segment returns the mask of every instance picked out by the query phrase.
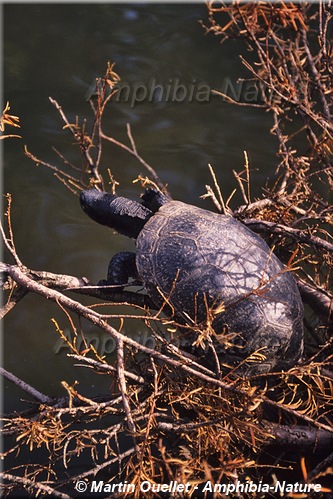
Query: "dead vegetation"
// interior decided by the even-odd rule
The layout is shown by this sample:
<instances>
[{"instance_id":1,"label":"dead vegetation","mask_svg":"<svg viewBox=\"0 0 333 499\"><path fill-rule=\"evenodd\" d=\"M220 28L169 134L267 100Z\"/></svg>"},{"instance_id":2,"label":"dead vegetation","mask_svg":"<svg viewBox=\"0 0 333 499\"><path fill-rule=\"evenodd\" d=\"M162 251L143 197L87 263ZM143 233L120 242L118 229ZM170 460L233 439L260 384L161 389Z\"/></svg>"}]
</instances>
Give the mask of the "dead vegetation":
<instances>
[{"instance_id":1,"label":"dead vegetation","mask_svg":"<svg viewBox=\"0 0 333 499\"><path fill-rule=\"evenodd\" d=\"M10 214L11 198L7 198L6 227L1 229L6 248L13 262L0 264L7 296L1 314L15 313L15 307L26 294L31 292L51 301L64 312L64 319L74 331L74 340L68 343L73 363L99 373L113 389L102 397L88 399L64 381L67 396L57 400L39 392L3 369L2 373L36 400L24 412L4 416L2 434L8 443L4 457L20 453L23 447L29 448L32 459L2 473L4 494L11 495L23 488L32 495L50 495L64 498L80 495L80 487L102 479L111 488L100 490L101 495L112 497L226 497L223 493L198 493L205 483L218 484L261 480L270 484L292 472L293 481L330 484L333 456L330 452L333 440L332 414L333 396L332 361L332 295L333 241L330 233L333 221L332 194L332 112L333 96L332 77L333 57L329 34L332 29L332 8L330 4L239 3L225 4L210 2L206 30L226 43L231 37L242 38L256 59L254 63L241 58L260 91L260 98L256 105L271 113L279 160L275 178L266 186L260 199L251 200L250 166L246 156L244 171L235 172L235 181L243 195L244 205L231 209L232 196L224 201L212 167L213 185L206 190L219 211L230 212L255 231L261 232L279 256L296 274L304 301L312 308L312 320L307 319L305 355L300 364L284 373L274 373L242 379L226 368L218 375L186 355L167 337L176 338L177 325L164 317L162 309L156 311L147 296L129 291L111 293L108 297L86 279L26 269L16 252ZM165 192L165 187L155 171L139 154L128 124L128 144L122 143L104 133L102 126L108 103L117 90L118 75L109 63L105 76L96 80L96 97L90 100L95 125L89 132L85 123L70 123L60 105L50 99L80 150L83 169L71 164L56 150L60 166L47 163L25 150L34 163L46 166L75 194L88 187L116 189L117 183L112 174L103 170L103 144L108 140L135 157L150 177L138 177L143 185L153 183ZM124 335L108 323L115 314L111 304L128 303L128 314L123 321L136 316L145 322L155 340L155 348L151 349ZM81 316L115 339L117 355L116 366L109 365L88 342L85 349L78 351L76 338L85 334L80 325ZM158 484L173 483L189 484L189 488L179 492L158 490ZM84 306L79 300L81 293L104 301ZM221 93L220 97L234 105L255 105L247 102L237 102ZM286 458L291 449L295 450L294 462ZM77 292L77 300L66 295L68 290ZM150 490L139 490L146 481L151 483ZM258 497L249 491L238 497ZM61 337L61 326L55 325Z\"/></svg>"}]
</instances>

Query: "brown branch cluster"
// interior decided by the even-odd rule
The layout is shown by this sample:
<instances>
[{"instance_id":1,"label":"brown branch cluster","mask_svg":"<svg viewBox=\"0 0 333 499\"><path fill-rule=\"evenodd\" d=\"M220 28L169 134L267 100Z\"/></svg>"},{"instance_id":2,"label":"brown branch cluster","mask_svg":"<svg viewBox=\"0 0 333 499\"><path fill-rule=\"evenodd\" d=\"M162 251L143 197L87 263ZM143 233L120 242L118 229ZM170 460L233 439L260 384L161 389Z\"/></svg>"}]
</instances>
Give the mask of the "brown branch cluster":
<instances>
[{"instance_id":1,"label":"brown branch cluster","mask_svg":"<svg viewBox=\"0 0 333 499\"><path fill-rule=\"evenodd\" d=\"M219 91L212 91L227 102L235 105L256 106L271 113L273 124L271 133L277 137L279 162L274 181L267 185L262 199L251 201L248 194L250 179L248 163L242 172L234 173L244 198L244 205L233 210L234 216L239 218L252 229L265 235L281 259L286 263L293 261L293 267L298 269L299 284L305 300L321 318L321 323L332 328L333 239L331 234L333 222L332 192L333 184L333 129L332 125L333 97L332 77L333 55L331 32L333 24L333 15L330 3L324 2L314 5L307 3L261 2L245 3L233 2L229 4L212 1L208 3L208 21L205 26L208 33L212 33L226 43L231 38L242 39L251 53L251 58L240 57L250 76L245 82L254 83L258 91L258 102L238 101Z\"/></svg>"},{"instance_id":2,"label":"brown branch cluster","mask_svg":"<svg viewBox=\"0 0 333 499\"><path fill-rule=\"evenodd\" d=\"M225 40L236 37L244 39L248 47L256 56L255 62L250 62L242 57L243 63L258 86L261 107L273 113L274 125L272 132L279 138L281 163L279 168L284 174L273 192L280 195L288 193L295 205L301 204L305 206L309 204L309 193L313 207L321 202L312 186L313 177L317 176L332 187L332 141L333 137L332 114L333 107L332 76L333 57L330 33L332 22L332 13L330 5L323 2L318 6L312 6L308 3L261 2L244 4L236 2L228 5L211 1L208 6L209 21L206 29ZM299 151L300 136L305 139L306 149ZM304 199L298 199L301 193ZM285 188L288 179L288 189Z\"/></svg>"},{"instance_id":3,"label":"brown branch cluster","mask_svg":"<svg viewBox=\"0 0 333 499\"><path fill-rule=\"evenodd\" d=\"M80 394L74 385L62 382L67 395L60 399L54 399L37 391L9 373L4 374L36 401L26 413L8 415L3 421L3 436L15 440L5 455L17 452L23 445L33 453L42 448L49 453L47 470L39 464L18 466L9 473L3 474L4 488L8 492L22 486L29 490L71 496L72 485L82 479L90 480L107 468L120 481L139 484L148 476L151 481L162 483L168 480L202 483L209 479L219 483L237 476L241 479L256 464L250 456L268 446L280 448L286 445L309 450L325 448L332 444L333 436L329 414L332 405L333 385L329 359L324 363L311 361L284 374L276 373L245 380L226 374L223 379L183 354L159 337L157 317L146 312L144 319L155 334L157 348L149 349L108 325L109 315L98 312L91 306L85 306L56 289L56 275L42 283L38 274L18 265L1 265L2 274L13 283L54 302L64 311L64 316L73 330L77 330L75 315L82 316L116 340L117 348L117 368L107 364L89 344L83 355L78 352L74 341L68 344L78 365L110 377L105 384L112 387L111 394L90 399ZM91 457L91 465L88 471L79 474L71 473L71 468L87 458L87 451ZM124 448L119 443L125 435L132 435L132 444ZM136 351L146 355L138 363ZM59 276L59 283L71 281ZM171 446L163 442L176 439ZM77 420L84 429L76 429ZM57 479L51 476L57 469ZM142 497L138 489L135 497ZM120 461L122 472L117 471Z\"/></svg>"}]
</instances>

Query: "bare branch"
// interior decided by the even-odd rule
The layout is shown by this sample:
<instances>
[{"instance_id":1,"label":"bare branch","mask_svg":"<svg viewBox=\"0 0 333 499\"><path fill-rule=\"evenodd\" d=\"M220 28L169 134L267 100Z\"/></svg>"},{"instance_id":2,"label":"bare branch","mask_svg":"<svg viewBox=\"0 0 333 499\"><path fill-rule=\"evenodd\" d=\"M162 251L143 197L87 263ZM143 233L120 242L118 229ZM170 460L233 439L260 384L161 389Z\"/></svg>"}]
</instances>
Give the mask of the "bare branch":
<instances>
[{"instance_id":1,"label":"bare branch","mask_svg":"<svg viewBox=\"0 0 333 499\"><path fill-rule=\"evenodd\" d=\"M131 133L130 127L131 126L127 125L127 129L132 148L131 148L119 141L101 132L101 138L107 141L116 145L124 150L133 156L143 165L153 178L156 183L160 188L162 190L166 192L165 187L156 172L138 153Z\"/></svg>"},{"instance_id":2,"label":"bare branch","mask_svg":"<svg viewBox=\"0 0 333 499\"><path fill-rule=\"evenodd\" d=\"M155 350L148 348L132 339L121 334L100 317L99 314L55 290L51 290L40 284L33 281L16 266L8 266L7 270L9 274L14 280L27 289L45 297L81 315L93 323L101 328L116 340L121 342L168 364L174 366L178 367L189 374L191 374L204 381L220 387L228 391L238 393L248 397L248 391L236 388L233 384L229 384L204 374L191 367L190 362L188 358L184 358L184 362L173 359ZM333 428L314 420L306 415L300 413L296 410L290 408L286 405L271 400L263 396L256 397L269 405L280 409L289 414L293 415L318 427L333 432Z\"/></svg>"},{"instance_id":3,"label":"bare branch","mask_svg":"<svg viewBox=\"0 0 333 499\"><path fill-rule=\"evenodd\" d=\"M68 354L68 357L71 357L77 360L81 361L81 363L76 365L82 367L86 367L95 369L98 372L110 373L115 374L117 373L117 369L110 365L106 363L102 363L90 358L80 355L72 354ZM129 371L124 370L124 374L126 378L130 379L139 384L144 384L145 382L144 377L138 376L133 373Z\"/></svg>"},{"instance_id":4,"label":"bare branch","mask_svg":"<svg viewBox=\"0 0 333 499\"><path fill-rule=\"evenodd\" d=\"M23 390L37 400L42 403L47 404L51 404L55 401L53 399L43 394L31 386L8 371L2 367L0 367L0 374L7 379Z\"/></svg>"},{"instance_id":5,"label":"bare branch","mask_svg":"<svg viewBox=\"0 0 333 499\"><path fill-rule=\"evenodd\" d=\"M117 366L118 378L120 386L122 397L124 409L127 417L127 421L129 429L133 434L133 438L136 431L136 429L131 412L130 403L129 405L128 399L127 388L125 376L124 359L124 342L120 337L117 341ZM134 439L135 447L136 443Z\"/></svg>"},{"instance_id":6,"label":"bare branch","mask_svg":"<svg viewBox=\"0 0 333 499\"><path fill-rule=\"evenodd\" d=\"M309 230L305 231L300 229L297 229L286 226L272 222L263 220L246 219L242 220L245 225L257 232L263 232L285 236L289 236L299 241L329 252L333 252L333 243L330 242L318 237L311 234Z\"/></svg>"},{"instance_id":7,"label":"bare branch","mask_svg":"<svg viewBox=\"0 0 333 499\"><path fill-rule=\"evenodd\" d=\"M12 483L21 484L28 488L28 489L36 491L38 493L42 493L56 497L60 499L71 499L71 496L64 493L59 492L54 488L53 488L48 485L44 485L43 483L34 481L24 477L22 477L8 473L1 472L0 475L4 482L8 481Z\"/></svg>"}]
</instances>

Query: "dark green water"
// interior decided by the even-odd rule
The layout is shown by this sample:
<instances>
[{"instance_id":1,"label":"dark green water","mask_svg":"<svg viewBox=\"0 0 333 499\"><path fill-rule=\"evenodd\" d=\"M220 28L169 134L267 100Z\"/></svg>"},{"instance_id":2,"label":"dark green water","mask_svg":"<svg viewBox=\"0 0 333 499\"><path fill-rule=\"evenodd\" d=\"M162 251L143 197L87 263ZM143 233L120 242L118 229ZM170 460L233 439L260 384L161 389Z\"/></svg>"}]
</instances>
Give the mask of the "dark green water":
<instances>
[{"instance_id":1,"label":"dark green water","mask_svg":"<svg viewBox=\"0 0 333 499\"><path fill-rule=\"evenodd\" d=\"M104 277L110 256L117 251L133 247L133 243L122 236L115 236L105 228L95 225L82 213L76 198L45 167L36 167L23 153L24 144L35 155L58 166L62 164L50 148L54 146L79 167L81 162L77 148L72 146L72 137L62 129L63 124L48 98L52 97L60 103L70 120L88 118L88 125L92 117L86 97L96 77L103 76L108 60L116 63L116 71L133 89L142 84L151 89L160 82L163 91L172 93L177 85L185 85L188 98L181 100L181 89L176 95L178 102L158 98L158 90L141 102L133 102L133 93L128 102L114 102L108 111L105 127L112 136L126 142L126 124L130 123L138 149L147 162L154 167L174 198L209 208L211 203L199 199L211 181L207 165L212 163L226 199L237 185L231 170L241 171L244 163L244 149L248 152L252 173L254 194L258 193L276 167L274 138L269 135L270 117L262 111L229 105L218 97L198 98L198 88L220 89L231 83L236 88L236 78L247 75L238 58L244 46L237 42L220 45L218 39L205 33L198 20L207 18L205 4L53 4L8 4L3 7L4 29L4 101L10 101L12 114L20 116L22 139L5 140L4 155L4 189L13 195L12 219L17 249L23 263L30 268L87 277L93 281ZM4 356L6 368L41 391L51 396L65 394L59 382L80 380L79 391L87 395L106 392L105 379L75 367L63 349L56 353L59 343L51 318L55 318L66 332L69 328L65 316L56 306L36 296L26 296L6 318L4 330ZM118 192L135 198L139 197L140 187L132 182L140 173L146 174L141 165L117 148L107 148L102 163L104 168L109 167L120 184ZM19 398L29 398L10 383L5 382L5 409L19 408ZM147 341L142 325L127 324L128 334L141 334L142 341ZM111 351L113 346L103 337L97 347ZM88 327L91 337L100 338L99 333Z\"/></svg>"}]
</instances>

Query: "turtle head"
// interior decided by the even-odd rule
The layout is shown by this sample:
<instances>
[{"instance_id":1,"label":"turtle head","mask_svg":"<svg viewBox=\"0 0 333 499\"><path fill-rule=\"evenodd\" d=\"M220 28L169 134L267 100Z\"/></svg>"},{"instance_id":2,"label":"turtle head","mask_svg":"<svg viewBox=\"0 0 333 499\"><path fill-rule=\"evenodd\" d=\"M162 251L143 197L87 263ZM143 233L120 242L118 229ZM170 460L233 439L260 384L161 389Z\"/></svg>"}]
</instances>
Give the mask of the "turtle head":
<instances>
[{"instance_id":1,"label":"turtle head","mask_svg":"<svg viewBox=\"0 0 333 499\"><path fill-rule=\"evenodd\" d=\"M119 233L132 238L136 238L146 223L153 214L151 210L144 206L136 202L126 198L103 192L97 191L95 188L90 190L82 191L80 197L80 203L83 210L86 214L96 222L114 229Z\"/></svg>"}]
</instances>

